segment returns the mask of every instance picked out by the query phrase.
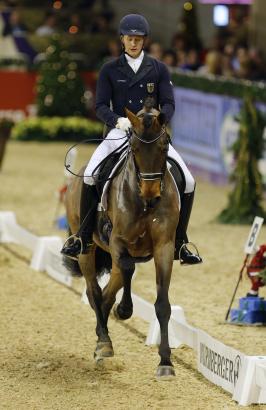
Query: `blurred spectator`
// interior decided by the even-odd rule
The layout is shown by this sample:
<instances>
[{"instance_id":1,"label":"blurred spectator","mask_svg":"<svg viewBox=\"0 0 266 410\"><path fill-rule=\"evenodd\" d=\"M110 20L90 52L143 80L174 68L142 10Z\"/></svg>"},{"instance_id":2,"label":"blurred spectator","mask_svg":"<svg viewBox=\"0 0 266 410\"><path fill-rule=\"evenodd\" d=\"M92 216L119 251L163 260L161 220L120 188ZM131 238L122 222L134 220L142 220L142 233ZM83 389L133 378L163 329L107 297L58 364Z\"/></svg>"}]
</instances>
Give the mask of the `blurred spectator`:
<instances>
[{"instance_id":1,"label":"blurred spectator","mask_svg":"<svg viewBox=\"0 0 266 410\"><path fill-rule=\"evenodd\" d=\"M199 53L196 49L192 48L187 53L185 59L185 65L182 67L185 69L193 71L197 71L201 65L199 58Z\"/></svg>"},{"instance_id":2,"label":"blurred spectator","mask_svg":"<svg viewBox=\"0 0 266 410\"><path fill-rule=\"evenodd\" d=\"M162 58L162 62L164 62L167 66L172 67L176 67L177 63L176 53L173 50L169 49L171 50L166 50L163 54Z\"/></svg>"},{"instance_id":3,"label":"blurred spectator","mask_svg":"<svg viewBox=\"0 0 266 410\"><path fill-rule=\"evenodd\" d=\"M184 68L186 64L186 52L184 50L180 50L176 52L177 62L177 67L181 69L185 69Z\"/></svg>"},{"instance_id":4,"label":"blurred spectator","mask_svg":"<svg viewBox=\"0 0 266 410\"><path fill-rule=\"evenodd\" d=\"M229 44L233 44L234 40L230 34L228 32L226 28L221 27L219 28L218 28L216 33L211 40L210 49L212 50L216 50L222 52L223 52L226 45Z\"/></svg>"},{"instance_id":5,"label":"blurred spectator","mask_svg":"<svg viewBox=\"0 0 266 410\"><path fill-rule=\"evenodd\" d=\"M2 12L2 16L4 23L3 33L3 37L9 40L9 44L13 41L13 46L17 53L19 57L24 59L26 63L32 63L36 55L36 52L29 43L25 35L26 35L27 29L25 25L21 20L21 15L17 9L8 9Z\"/></svg>"},{"instance_id":6,"label":"blurred spectator","mask_svg":"<svg viewBox=\"0 0 266 410\"><path fill-rule=\"evenodd\" d=\"M48 11L46 14L45 19L43 23L40 27L37 28L36 33L37 35L42 36L48 36L54 34L57 30L57 17L53 11Z\"/></svg>"},{"instance_id":7,"label":"blurred spectator","mask_svg":"<svg viewBox=\"0 0 266 410\"><path fill-rule=\"evenodd\" d=\"M121 48L121 42L119 40L115 39L112 39L108 41L108 45L109 59L113 59L119 57L121 53L122 49Z\"/></svg>"},{"instance_id":8,"label":"blurred spectator","mask_svg":"<svg viewBox=\"0 0 266 410\"><path fill-rule=\"evenodd\" d=\"M232 62L235 52L235 47L233 43L233 41L228 41L224 46L223 53L228 56L231 60Z\"/></svg>"},{"instance_id":9,"label":"blurred spectator","mask_svg":"<svg viewBox=\"0 0 266 410\"><path fill-rule=\"evenodd\" d=\"M255 48L251 48L250 50L249 48L249 55L251 62L252 76L252 80L266 80L265 62L263 54L261 51Z\"/></svg>"},{"instance_id":10,"label":"blurred spectator","mask_svg":"<svg viewBox=\"0 0 266 410\"><path fill-rule=\"evenodd\" d=\"M163 55L163 49L160 43L156 42L152 42L149 47L148 52L149 55L154 58L158 60L161 60Z\"/></svg>"},{"instance_id":11,"label":"blurred spectator","mask_svg":"<svg viewBox=\"0 0 266 410\"><path fill-rule=\"evenodd\" d=\"M231 56L228 54L223 54L222 57L222 65L221 74L226 77L229 78L231 78L235 76L235 72L233 68Z\"/></svg>"},{"instance_id":12,"label":"blurred spectator","mask_svg":"<svg viewBox=\"0 0 266 410\"><path fill-rule=\"evenodd\" d=\"M119 57L122 51L121 44L121 42L117 39L110 39L108 42L108 47L107 54L103 57L103 61L100 62L98 66L99 66L99 68L105 63Z\"/></svg>"},{"instance_id":13,"label":"blurred spectator","mask_svg":"<svg viewBox=\"0 0 266 410\"><path fill-rule=\"evenodd\" d=\"M27 29L25 25L21 20L21 16L18 10L16 9L15 9L10 12L4 13L3 12L3 16L5 20L5 27L3 31L3 36L9 35L16 36L23 36L27 33Z\"/></svg>"},{"instance_id":14,"label":"blurred spectator","mask_svg":"<svg viewBox=\"0 0 266 410\"><path fill-rule=\"evenodd\" d=\"M182 33L176 33L173 37L171 43L172 48L176 51L185 51L187 47L187 45L184 37Z\"/></svg>"},{"instance_id":15,"label":"blurred spectator","mask_svg":"<svg viewBox=\"0 0 266 410\"><path fill-rule=\"evenodd\" d=\"M212 50L207 53L205 61L205 65L199 68L198 72L201 74L208 75L206 74L221 75L222 73L222 53L218 51L214 50Z\"/></svg>"},{"instance_id":16,"label":"blurred spectator","mask_svg":"<svg viewBox=\"0 0 266 410\"><path fill-rule=\"evenodd\" d=\"M252 79L252 67L251 62L248 58L246 61L241 63L239 70L236 72L236 76L240 79Z\"/></svg>"},{"instance_id":17,"label":"blurred spectator","mask_svg":"<svg viewBox=\"0 0 266 410\"><path fill-rule=\"evenodd\" d=\"M235 72L238 72L240 69L241 65L244 66L242 65L246 64L249 59L248 51L247 47L243 46L239 46L236 50L235 55L232 61L233 69L234 67Z\"/></svg>"}]
</instances>

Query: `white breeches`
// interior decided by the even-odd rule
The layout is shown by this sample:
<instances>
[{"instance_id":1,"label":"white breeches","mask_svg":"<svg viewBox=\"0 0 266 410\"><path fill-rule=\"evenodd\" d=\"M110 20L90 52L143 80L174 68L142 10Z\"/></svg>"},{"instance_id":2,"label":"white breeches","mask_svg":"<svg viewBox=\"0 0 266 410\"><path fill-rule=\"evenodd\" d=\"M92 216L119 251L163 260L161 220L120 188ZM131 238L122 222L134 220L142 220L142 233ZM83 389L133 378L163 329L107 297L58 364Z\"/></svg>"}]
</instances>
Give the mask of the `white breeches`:
<instances>
[{"instance_id":1,"label":"white breeches","mask_svg":"<svg viewBox=\"0 0 266 410\"><path fill-rule=\"evenodd\" d=\"M84 183L91 185L95 185L94 177L92 176L93 172L99 163L116 149L122 145L125 141L125 132L119 129L112 129L108 134L101 144L97 147L92 156L86 168L84 175ZM195 181L193 177L181 157L171 145L169 147L168 156L177 162L181 167L185 177L186 185L185 189L185 193L190 193L194 191L195 187ZM97 169L95 173L97 175L98 171Z\"/></svg>"}]
</instances>

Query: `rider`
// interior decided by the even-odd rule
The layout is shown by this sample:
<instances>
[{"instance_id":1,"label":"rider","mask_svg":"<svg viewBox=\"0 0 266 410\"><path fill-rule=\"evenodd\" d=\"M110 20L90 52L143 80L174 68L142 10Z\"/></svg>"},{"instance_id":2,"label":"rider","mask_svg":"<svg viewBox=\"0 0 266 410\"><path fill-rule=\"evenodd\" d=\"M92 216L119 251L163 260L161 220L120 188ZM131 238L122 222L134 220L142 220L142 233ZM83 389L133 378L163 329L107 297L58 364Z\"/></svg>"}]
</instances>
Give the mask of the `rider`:
<instances>
[{"instance_id":1,"label":"rider","mask_svg":"<svg viewBox=\"0 0 266 410\"><path fill-rule=\"evenodd\" d=\"M153 97L155 104L155 108L159 108L165 115L166 122L169 122L174 112L175 106L173 88L168 70L163 63L148 56L143 50L145 40L149 33L149 24L142 15L130 14L122 18L119 27L119 33L123 48L123 52L120 57L107 63L102 67L97 84L96 99L96 115L107 125L109 132L106 139L95 150L85 171L84 181L81 196L80 216L81 226L77 235L79 240L68 240L62 250L62 254L75 258L79 253L87 253L92 240L95 216L97 209L98 197L93 172L98 164L108 155L123 144L126 133L132 126L123 109L126 107L135 114L142 109L145 99L149 96ZM182 169L186 182L185 191L181 203L180 218L176 234L176 241L175 260L180 258L182 263L191 264L201 263L202 259L197 255L190 252L185 245L188 241L186 232L192 207L195 187L195 181L179 154L178 154L170 144L168 154Z\"/></svg>"}]
</instances>

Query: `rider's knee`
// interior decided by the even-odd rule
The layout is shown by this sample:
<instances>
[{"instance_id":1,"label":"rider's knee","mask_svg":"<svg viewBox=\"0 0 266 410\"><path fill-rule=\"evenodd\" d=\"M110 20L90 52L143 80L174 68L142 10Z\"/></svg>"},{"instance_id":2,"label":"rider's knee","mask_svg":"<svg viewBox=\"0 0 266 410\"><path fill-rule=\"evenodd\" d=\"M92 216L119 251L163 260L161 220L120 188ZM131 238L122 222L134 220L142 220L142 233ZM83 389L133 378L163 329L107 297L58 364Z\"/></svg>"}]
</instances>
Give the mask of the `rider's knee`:
<instances>
[{"instance_id":1,"label":"rider's knee","mask_svg":"<svg viewBox=\"0 0 266 410\"><path fill-rule=\"evenodd\" d=\"M88 185L95 185L94 177L90 176L86 176L85 174L84 179L84 183Z\"/></svg>"},{"instance_id":2,"label":"rider's knee","mask_svg":"<svg viewBox=\"0 0 266 410\"><path fill-rule=\"evenodd\" d=\"M195 180L191 174L189 173L190 174L186 175L186 184L185 193L190 193L194 192L195 188Z\"/></svg>"},{"instance_id":3,"label":"rider's knee","mask_svg":"<svg viewBox=\"0 0 266 410\"><path fill-rule=\"evenodd\" d=\"M125 131L115 128L111 130L110 131L107 135L106 140L112 140L112 144L110 145L114 146L117 142L114 143L114 140L118 140L118 144L122 144L121 140L120 142L119 140L124 138L126 135Z\"/></svg>"}]
</instances>

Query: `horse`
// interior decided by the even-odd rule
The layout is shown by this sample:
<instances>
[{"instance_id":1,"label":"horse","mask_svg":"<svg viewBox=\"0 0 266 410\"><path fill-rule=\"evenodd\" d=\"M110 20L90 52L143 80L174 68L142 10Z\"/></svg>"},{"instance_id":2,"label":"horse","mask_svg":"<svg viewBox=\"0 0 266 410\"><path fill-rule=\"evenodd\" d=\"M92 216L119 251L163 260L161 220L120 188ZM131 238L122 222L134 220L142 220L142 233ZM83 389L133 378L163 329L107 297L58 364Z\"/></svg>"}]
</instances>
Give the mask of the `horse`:
<instances>
[{"instance_id":1,"label":"horse","mask_svg":"<svg viewBox=\"0 0 266 410\"><path fill-rule=\"evenodd\" d=\"M131 282L135 267L135 263L154 259L156 274L157 297L155 303L155 310L160 325L161 339L158 352L160 356L160 362L157 368L156 374L158 378L175 376L174 368L172 363L168 337L168 324L171 313L171 308L168 296L174 257L175 243L175 234L179 219L180 199L174 182L167 166L167 155L170 139L166 127L164 114L152 108L144 106L143 110L137 116L125 108L126 114L132 125L131 133L128 137L128 149L125 163L121 171L114 176L109 187L107 216L112 226L109 242L103 241L99 226L96 222L93 237L94 243L87 254L79 255L78 266L86 280L86 292L89 302L95 313L97 322L96 329L97 341L94 356L97 362L114 355L113 349L107 326L108 318L116 299L117 292L123 287L123 294L120 303L113 308L116 318L123 320L130 318L133 312L133 307L131 295ZM79 206L82 182L81 178L75 178L70 185L66 194L66 208L68 221L71 232L77 232L79 227ZM111 269L109 282L102 291L97 280L97 250L101 250L111 256ZM102 216L99 210L97 217L98 221Z\"/></svg>"}]
</instances>

